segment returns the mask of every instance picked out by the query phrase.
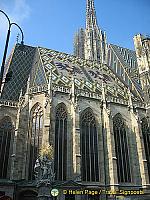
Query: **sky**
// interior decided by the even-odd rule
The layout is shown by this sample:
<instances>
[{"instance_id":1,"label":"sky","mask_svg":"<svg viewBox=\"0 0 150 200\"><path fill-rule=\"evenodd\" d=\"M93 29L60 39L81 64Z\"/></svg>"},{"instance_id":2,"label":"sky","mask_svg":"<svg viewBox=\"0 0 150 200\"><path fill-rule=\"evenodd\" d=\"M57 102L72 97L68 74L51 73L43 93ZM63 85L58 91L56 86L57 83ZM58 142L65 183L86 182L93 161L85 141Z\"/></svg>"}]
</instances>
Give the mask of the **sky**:
<instances>
[{"instance_id":1,"label":"sky","mask_svg":"<svg viewBox=\"0 0 150 200\"><path fill-rule=\"evenodd\" d=\"M85 27L86 4L86 0L0 0L0 9L4 11L9 17L11 21L17 23L22 29L24 33L24 43L28 45L35 46L39 46L44 47L71 54L73 53L73 38L76 31L81 27ZM150 0L95 0L95 5L98 22L101 29L106 31L108 43L112 43L124 47L131 49L134 49L133 38L134 35L139 33L147 35L150 35ZM6 36L8 27L8 23L6 17L0 13L0 62L1 64L4 49ZM7 57L16 42L17 34L21 32L19 30L16 26L12 26L8 52Z\"/></svg>"}]
</instances>

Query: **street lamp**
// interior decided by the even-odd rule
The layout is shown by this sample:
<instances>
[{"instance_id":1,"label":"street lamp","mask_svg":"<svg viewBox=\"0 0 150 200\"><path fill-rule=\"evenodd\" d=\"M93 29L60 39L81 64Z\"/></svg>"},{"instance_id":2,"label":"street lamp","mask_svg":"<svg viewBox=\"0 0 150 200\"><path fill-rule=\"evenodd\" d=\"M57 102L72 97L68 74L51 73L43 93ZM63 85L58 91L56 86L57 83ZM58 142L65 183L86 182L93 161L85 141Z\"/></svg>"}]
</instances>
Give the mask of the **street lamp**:
<instances>
[{"instance_id":1,"label":"street lamp","mask_svg":"<svg viewBox=\"0 0 150 200\"><path fill-rule=\"evenodd\" d=\"M15 23L11 23L11 22L8 16L4 11L0 10L0 13L4 14L8 21L8 26L9 24L8 28L6 40L4 52L2 62L0 74L0 93L1 93L2 79L3 81L4 67L6 58L8 47L10 36L10 32L12 24L13 25L17 26L21 32L22 39L21 43L23 46L24 42L24 35L22 30L19 25Z\"/></svg>"}]
</instances>

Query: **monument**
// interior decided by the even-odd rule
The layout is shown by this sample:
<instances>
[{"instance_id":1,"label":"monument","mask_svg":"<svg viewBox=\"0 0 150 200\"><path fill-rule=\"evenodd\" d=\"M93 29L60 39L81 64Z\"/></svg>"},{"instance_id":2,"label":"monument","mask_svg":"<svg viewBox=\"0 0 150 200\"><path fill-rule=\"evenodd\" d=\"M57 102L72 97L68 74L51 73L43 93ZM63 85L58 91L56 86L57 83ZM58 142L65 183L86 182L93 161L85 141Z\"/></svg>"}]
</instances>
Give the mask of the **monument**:
<instances>
[{"instance_id":1,"label":"monument","mask_svg":"<svg viewBox=\"0 0 150 200\"><path fill-rule=\"evenodd\" d=\"M52 199L51 192L52 188L52 184L53 184L55 179L54 166L54 161L53 157L54 151L52 146L50 145L43 145L39 153L39 156L37 160L36 161L34 169L35 173L35 177L37 182L38 194L38 200L48 200Z\"/></svg>"}]
</instances>

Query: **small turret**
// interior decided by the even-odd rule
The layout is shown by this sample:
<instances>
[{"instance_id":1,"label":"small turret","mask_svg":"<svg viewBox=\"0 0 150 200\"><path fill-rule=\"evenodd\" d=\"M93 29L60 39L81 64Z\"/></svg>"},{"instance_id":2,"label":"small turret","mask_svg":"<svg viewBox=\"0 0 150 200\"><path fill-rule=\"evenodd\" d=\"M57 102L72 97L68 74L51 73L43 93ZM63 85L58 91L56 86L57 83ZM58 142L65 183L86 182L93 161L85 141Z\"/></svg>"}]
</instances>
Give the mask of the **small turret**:
<instances>
[{"instance_id":1,"label":"small turret","mask_svg":"<svg viewBox=\"0 0 150 200\"><path fill-rule=\"evenodd\" d=\"M79 29L78 31L75 35L74 42L74 55L76 56L84 59L85 57L85 55L84 50L85 52L84 48L85 36L85 32L83 28Z\"/></svg>"}]
</instances>

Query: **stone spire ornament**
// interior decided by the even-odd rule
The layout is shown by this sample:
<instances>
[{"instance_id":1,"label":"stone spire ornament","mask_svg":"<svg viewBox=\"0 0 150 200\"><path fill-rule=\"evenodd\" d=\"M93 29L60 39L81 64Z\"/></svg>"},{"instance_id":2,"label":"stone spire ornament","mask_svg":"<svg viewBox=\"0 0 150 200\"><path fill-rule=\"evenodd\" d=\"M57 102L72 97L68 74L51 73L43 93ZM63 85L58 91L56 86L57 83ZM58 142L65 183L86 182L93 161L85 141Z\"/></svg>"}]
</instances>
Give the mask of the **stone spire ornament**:
<instances>
[{"instance_id":1,"label":"stone spire ornament","mask_svg":"<svg viewBox=\"0 0 150 200\"><path fill-rule=\"evenodd\" d=\"M106 63L107 51L106 37L106 33L99 28L97 20L95 7L94 4L94 0L86 0L86 24L85 31L83 28L79 29L75 36L74 43L74 52L75 56L80 57L84 59L95 61L103 63Z\"/></svg>"},{"instance_id":2,"label":"stone spire ornament","mask_svg":"<svg viewBox=\"0 0 150 200\"><path fill-rule=\"evenodd\" d=\"M87 0L86 7L86 29L98 28L97 20L95 8L94 4L94 0Z\"/></svg>"},{"instance_id":3,"label":"stone spire ornament","mask_svg":"<svg viewBox=\"0 0 150 200\"><path fill-rule=\"evenodd\" d=\"M94 0L87 0L86 11L86 21L85 38L85 59L97 61L103 63L105 62L106 52L106 33L99 28L97 21L96 13L94 4Z\"/></svg>"}]
</instances>

